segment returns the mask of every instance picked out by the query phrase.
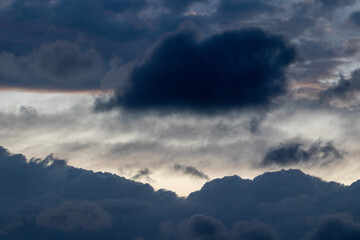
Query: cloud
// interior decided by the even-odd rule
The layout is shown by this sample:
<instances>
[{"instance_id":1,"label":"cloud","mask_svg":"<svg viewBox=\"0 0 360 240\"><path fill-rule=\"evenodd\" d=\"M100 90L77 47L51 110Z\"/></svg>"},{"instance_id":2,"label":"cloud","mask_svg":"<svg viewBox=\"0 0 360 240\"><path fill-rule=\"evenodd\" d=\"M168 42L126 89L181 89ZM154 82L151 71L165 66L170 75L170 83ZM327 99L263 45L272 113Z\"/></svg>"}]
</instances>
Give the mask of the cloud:
<instances>
[{"instance_id":1,"label":"cloud","mask_svg":"<svg viewBox=\"0 0 360 240\"><path fill-rule=\"evenodd\" d=\"M315 2L320 4L322 8L326 9L327 10L333 10L339 8L343 8L347 6L352 5L357 1L355 0L315 0Z\"/></svg>"},{"instance_id":2,"label":"cloud","mask_svg":"<svg viewBox=\"0 0 360 240\"><path fill-rule=\"evenodd\" d=\"M136 180L140 179L144 177L147 179L150 179L149 174L150 176L151 172L148 168L143 168L145 169L141 169L131 178L135 180Z\"/></svg>"},{"instance_id":3,"label":"cloud","mask_svg":"<svg viewBox=\"0 0 360 240\"><path fill-rule=\"evenodd\" d=\"M304 240L316 240L335 239L354 240L360 238L360 225L352 220L351 217L342 215L329 215L331 216L326 216L322 219L317 228L312 231Z\"/></svg>"},{"instance_id":4,"label":"cloud","mask_svg":"<svg viewBox=\"0 0 360 240\"><path fill-rule=\"evenodd\" d=\"M59 41L45 43L29 54L21 56L16 56L11 53L4 52L0 54L0 76L2 77L0 83L4 87L22 87L42 89L61 89L68 90L91 89L98 89L100 84L98 78L103 74L103 60L99 53L94 48L89 48L85 49L78 44L67 41Z\"/></svg>"},{"instance_id":5,"label":"cloud","mask_svg":"<svg viewBox=\"0 0 360 240\"><path fill-rule=\"evenodd\" d=\"M26 159L22 154L10 154L5 148L0 148L0 220L1 238L5 240L30 239L86 239L93 240L101 238L112 239L170 239L174 240L207 239L233 240L240 239L264 240L287 239L321 239L322 236L333 237L335 232L341 234L341 239L351 236L358 236L359 230L358 224L351 220L352 216L355 220L360 214L360 210L357 203L360 192L359 181L348 187L334 182L329 183L305 174L298 170L287 170L266 173L251 180L233 176L213 180L205 184L201 190L192 193L186 198L178 198L174 193L163 190L155 191L149 185L136 182L108 173L94 172L68 166L65 160L56 159L51 155L44 159ZM338 217L346 213L350 218Z\"/></svg>"},{"instance_id":6,"label":"cloud","mask_svg":"<svg viewBox=\"0 0 360 240\"><path fill-rule=\"evenodd\" d=\"M351 13L348 18L347 22L355 27L360 27L360 11L355 11Z\"/></svg>"},{"instance_id":7,"label":"cloud","mask_svg":"<svg viewBox=\"0 0 360 240\"><path fill-rule=\"evenodd\" d=\"M288 1L240 0L189 0L183 1L167 0L145 1L147 0L122 1L108 0L102 1L68 0L46 1L42 0L30 2L22 0L5 1L0 7L1 25L3 29L2 42L0 53L5 55L2 64L7 69L6 73L11 75L11 79L6 79L2 87L20 87L58 90L107 89L115 90L127 75L129 65L133 65L143 58L148 46L152 45L162 36L175 31L185 24L191 23L197 26L202 37L209 36L231 29L237 29L245 27L259 27L275 34L283 34L297 42L300 40L329 41L334 49L339 49L340 42L349 38L353 33L346 32L350 29L338 29L338 16L334 13L338 10L352 5L355 0L341 1L316 0ZM83 52L88 52L90 45L101 58L103 67L102 72L94 73L97 66L93 65L93 74L75 76L72 65L62 69L59 62L55 64L57 56L52 56L49 62L43 61L49 67L40 75L44 79L49 78L56 83L49 84L50 80L33 82L34 77L39 77L39 69L33 64L26 68L21 60L44 44L65 40L70 42L79 41ZM335 42L326 34L336 30L343 33L341 39ZM71 82L68 77L61 85L59 81L60 77L56 73L61 68L60 73L69 77L66 70L71 71ZM115 67L108 64L112 58L122 58L122 63ZM344 57L352 57L340 51L343 56L336 56L334 61ZM317 52L318 48L312 47L308 53ZM332 73L337 70L329 65L328 71ZM337 60L339 66L345 63ZM312 76L310 67L308 76ZM84 78L93 78L86 82ZM305 81L308 79L298 79L298 81ZM53 78L55 73L57 80ZM58 51L59 55L64 52ZM315 76L314 81L318 80Z\"/></svg>"},{"instance_id":8,"label":"cloud","mask_svg":"<svg viewBox=\"0 0 360 240\"><path fill-rule=\"evenodd\" d=\"M360 89L360 70L358 69L351 73L351 76L348 78L341 76L338 82L332 86L331 86L326 90L320 93L320 100L324 103L336 106L341 106L339 107L345 106L351 108L351 104L356 104L357 94Z\"/></svg>"},{"instance_id":9,"label":"cloud","mask_svg":"<svg viewBox=\"0 0 360 240\"><path fill-rule=\"evenodd\" d=\"M281 143L279 146L271 148L265 155L262 161L263 166L275 165L284 166L306 163L314 164L319 163L326 163L343 158L343 151L339 150L335 147L331 141L323 143L322 141L317 141L310 145L308 149L304 149L304 145L302 142L294 140L296 141L289 141Z\"/></svg>"},{"instance_id":10,"label":"cloud","mask_svg":"<svg viewBox=\"0 0 360 240\"><path fill-rule=\"evenodd\" d=\"M191 5L193 3L207 2L210 0L186 0L182 1L172 0L161 0L161 3L167 8L177 13L181 13L185 11L187 7Z\"/></svg>"},{"instance_id":11,"label":"cloud","mask_svg":"<svg viewBox=\"0 0 360 240\"><path fill-rule=\"evenodd\" d=\"M67 0L62 0L54 2L46 1L35 1L30 3L23 0L17 0L0 12L10 20L20 22L27 22L38 24L43 20L42 24L52 24L58 29L62 27L69 29L73 29L88 34L102 35L105 37L117 40L129 39L137 33L136 29L128 28L133 24L127 24L122 21L116 21L116 16L123 14L134 15L147 6L146 1L142 0L129 1L127 0L121 2L112 0L99 1L99 0L90 1L78 0L71 1Z\"/></svg>"},{"instance_id":12,"label":"cloud","mask_svg":"<svg viewBox=\"0 0 360 240\"><path fill-rule=\"evenodd\" d=\"M355 55L359 50L359 44L353 40L356 39L350 39L344 42L341 47L331 42L320 40L302 40L298 46L299 50L300 50L303 57L307 60L327 60L334 59L342 57L350 57Z\"/></svg>"},{"instance_id":13,"label":"cloud","mask_svg":"<svg viewBox=\"0 0 360 240\"><path fill-rule=\"evenodd\" d=\"M274 3L273 1L253 0L220 0L217 11L217 16L228 20L232 19L247 18L251 18L258 15L275 13L281 10L282 8Z\"/></svg>"},{"instance_id":14,"label":"cloud","mask_svg":"<svg viewBox=\"0 0 360 240\"><path fill-rule=\"evenodd\" d=\"M202 240L210 239L219 240L223 240L227 239L226 233L226 229L222 223L210 217L198 215L194 215L188 220L182 223L178 232L182 235L181 239L186 239L193 240L197 239Z\"/></svg>"},{"instance_id":15,"label":"cloud","mask_svg":"<svg viewBox=\"0 0 360 240\"><path fill-rule=\"evenodd\" d=\"M244 239L251 240L274 240L278 239L276 231L268 225L256 220L250 221L240 221L234 224L233 226L229 231L223 224L223 223L211 217L202 215L194 215L188 219L181 222L175 229L171 237L176 240L179 235L181 240L230 240Z\"/></svg>"},{"instance_id":16,"label":"cloud","mask_svg":"<svg viewBox=\"0 0 360 240\"><path fill-rule=\"evenodd\" d=\"M182 32L166 37L143 64L135 69L131 75L128 88L109 102L108 106L118 105L131 110L157 109L162 110L188 110L200 112L235 109L253 106L261 106L269 104L272 99L284 93L287 87L286 68L296 60L296 52L293 46L288 44L282 37L273 35L258 29L248 29L239 31L225 32L200 42L196 42L194 34L187 32ZM96 109L107 108L102 104L97 104Z\"/></svg>"},{"instance_id":17,"label":"cloud","mask_svg":"<svg viewBox=\"0 0 360 240\"><path fill-rule=\"evenodd\" d=\"M70 202L66 202L57 207L44 210L39 213L36 217L36 223L40 226L44 228L53 228L58 229L62 231L82 230L87 231L97 231L105 228L109 228L111 223L110 215L107 213L100 207L90 202L82 202L78 204Z\"/></svg>"},{"instance_id":18,"label":"cloud","mask_svg":"<svg viewBox=\"0 0 360 240\"><path fill-rule=\"evenodd\" d=\"M205 174L194 167L190 166L180 165L181 164L176 164L173 166L173 170L177 172L180 171L184 174L186 175L190 175L190 176L202 179L209 180L210 178Z\"/></svg>"}]
</instances>

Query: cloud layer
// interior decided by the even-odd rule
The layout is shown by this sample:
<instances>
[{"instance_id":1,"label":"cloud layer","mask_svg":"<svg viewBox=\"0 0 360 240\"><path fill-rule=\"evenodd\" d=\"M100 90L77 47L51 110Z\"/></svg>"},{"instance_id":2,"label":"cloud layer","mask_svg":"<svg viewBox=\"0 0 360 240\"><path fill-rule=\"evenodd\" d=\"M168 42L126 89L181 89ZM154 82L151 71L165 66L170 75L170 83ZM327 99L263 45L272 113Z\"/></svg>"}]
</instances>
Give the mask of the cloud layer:
<instances>
[{"instance_id":1,"label":"cloud layer","mask_svg":"<svg viewBox=\"0 0 360 240\"><path fill-rule=\"evenodd\" d=\"M235 31L246 28L261 28L273 34L281 34L300 45L299 53L304 59L304 63L298 63L291 70L293 80L299 83L307 82L316 82L330 78L334 79L337 73L343 70L350 60L355 58L359 51L357 35L350 29L342 26L349 23L353 26L357 27L357 1L294 0L290 1L238 0L203 0L169 1L157 0L151 1L137 0L133 1L95 0L90 1L78 0L39 1L9 0L0 5L0 24L3 28L2 43L0 50L3 68L0 68L0 88L10 87L59 90L120 90L121 83L132 71L133 66L138 66L156 42L172 33L177 32L185 25L192 25L197 28L202 38L208 38L229 30ZM64 60L73 58L69 66L64 65ZM332 35L338 32L339 39L334 42ZM204 58L197 66L204 63ZM216 60L211 54L207 56ZM51 51L56 48L62 51ZM198 73L202 69L195 69ZM213 70L219 70L220 66ZM64 76L65 82L61 81ZM223 45L225 51L227 46Z\"/></svg>"},{"instance_id":2,"label":"cloud layer","mask_svg":"<svg viewBox=\"0 0 360 240\"><path fill-rule=\"evenodd\" d=\"M0 230L1 239L100 239L177 239L181 240L200 239L215 239L224 240L247 239L255 240L262 239L331 239L338 235L342 239L356 239L359 234L359 226L358 219L360 212L357 202L360 195L359 183L355 182L350 186L341 185L334 182L329 183L305 174L298 170L289 170L263 174L252 180L248 180L233 176L216 179L205 184L201 190L191 194L186 198L178 198L174 193L162 190L154 191L151 186L135 182L112 174L89 171L68 166L66 161L57 159L50 155L45 160L37 159L26 160L21 154L11 154L1 147L0 156Z\"/></svg>"}]
</instances>

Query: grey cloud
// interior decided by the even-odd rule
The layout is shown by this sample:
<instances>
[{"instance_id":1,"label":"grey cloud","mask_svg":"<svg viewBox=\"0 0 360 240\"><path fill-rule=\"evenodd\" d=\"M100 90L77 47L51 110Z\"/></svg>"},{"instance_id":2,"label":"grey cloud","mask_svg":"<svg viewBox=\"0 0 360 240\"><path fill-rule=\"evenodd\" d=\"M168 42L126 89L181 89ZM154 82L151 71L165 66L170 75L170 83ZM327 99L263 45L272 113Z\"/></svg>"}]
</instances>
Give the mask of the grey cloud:
<instances>
[{"instance_id":1,"label":"grey cloud","mask_svg":"<svg viewBox=\"0 0 360 240\"><path fill-rule=\"evenodd\" d=\"M300 141L295 140L291 140L286 142L281 143L279 146L271 148L265 155L262 161L262 165L266 166L270 165L274 165L286 166L290 165L307 163L312 164L324 164L336 160L343 158L343 151L339 150L335 147L331 141L324 143L320 141L315 142L308 147L308 149L304 149L304 144Z\"/></svg>"},{"instance_id":2,"label":"grey cloud","mask_svg":"<svg viewBox=\"0 0 360 240\"><path fill-rule=\"evenodd\" d=\"M194 167L190 166L180 165L181 164L176 164L173 166L173 170L177 172L179 171L186 175L190 175L190 176L202 179L209 180L210 178L205 174Z\"/></svg>"},{"instance_id":3,"label":"grey cloud","mask_svg":"<svg viewBox=\"0 0 360 240\"><path fill-rule=\"evenodd\" d=\"M325 103L337 106L337 105L351 107L351 103L352 105L356 100L357 94L360 89L360 70L357 69L350 74L352 75L348 78L341 76L339 80L335 85L330 87L326 90L320 93L320 101L324 102Z\"/></svg>"},{"instance_id":4,"label":"grey cloud","mask_svg":"<svg viewBox=\"0 0 360 240\"><path fill-rule=\"evenodd\" d=\"M347 6L352 5L357 1L355 0L315 0L315 2L320 4L322 8L329 10L333 10L337 8L342 8Z\"/></svg>"},{"instance_id":5,"label":"grey cloud","mask_svg":"<svg viewBox=\"0 0 360 240\"><path fill-rule=\"evenodd\" d=\"M355 55L359 50L359 44L354 41L355 40L344 42L342 46L335 45L334 43L328 41L318 40L302 40L298 46L305 60L321 60L323 59L328 60L336 58L345 57L350 57Z\"/></svg>"},{"instance_id":6,"label":"grey cloud","mask_svg":"<svg viewBox=\"0 0 360 240\"><path fill-rule=\"evenodd\" d=\"M0 54L0 76L2 76L0 83L2 86L35 88L42 89L62 89L66 90L97 89L101 86L98 78L103 74L104 68L103 59L95 49L91 48L84 49L78 44L65 41L56 41L42 44L39 48L28 54L23 56L15 56L14 54L4 52Z\"/></svg>"},{"instance_id":7,"label":"grey cloud","mask_svg":"<svg viewBox=\"0 0 360 240\"><path fill-rule=\"evenodd\" d=\"M205 2L205 3L209 1L210 0L185 0L181 1L175 0L160 0L160 1L163 5L164 6L169 9L177 13L181 13L186 10L187 7L194 3Z\"/></svg>"},{"instance_id":8,"label":"grey cloud","mask_svg":"<svg viewBox=\"0 0 360 240\"><path fill-rule=\"evenodd\" d=\"M136 180L140 179L144 177L148 179L150 179L150 177L149 177L151 173L150 169L146 168L142 169L141 169L131 178L135 180Z\"/></svg>"},{"instance_id":9,"label":"grey cloud","mask_svg":"<svg viewBox=\"0 0 360 240\"><path fill-rule=\"evenodd\" d=\"M220 0L217 11L217 19L222 18L222 20L238 19L251 18L260 15L267 14L276 13L283 9L283 8L276 4L272 1L256 0Z\"/></svg>"},{"instance_id":10,"label":"grey cloud","mask_svg":"<svg viewBox=\"0 0 360 240\"><path fill-rule=\"evenodd\" d=\"M326 14L329 14L332 16L335 10L343 8L349 6L353 5L356 1L357 0L307 0L303 0L297 2L292 5L294 5L294 9L300 13L309 13L311 12L319 14L322 16L330 16Z\"/></svg>"},{"instance_id":11,"label":"grey cloud","mask_svg":"<svg viewBox=\"0 0 360 240\"><path fill-rule=\"evenodd\" d=\"M346 62L336 59L325 60L306 62L300 63L295 66L294 67L291 72L297 80L297 82L302 83L317 83L321 80L326 79L330 79L335 78L338 76L336 72L334 72L334 69L339 69L337 68Z\"/></svg>"},{"instance_id":12,"label":"grey cloud","mask_svg":"<svg viewBox=\"0 0 360 240\"><path fill-rule=\"evenodd\" d=\"M259 132L260 126L262 122L266 119L267 115L267 113L263 112L252 117L249 122L247 127L251 133L255 134Z\"/></svg>"},{"instance_id":13,"label":"grey cloud","mask_svg":"<svg viewBox=\"0 0 360 240\"><path fill-rule=\"evenodd\" d=\"M36 53L39 67L44 71L55 77L66 79L70 76L74 76L78 77L85 73L89 76L96 69L101 68L102 60L100 56L95 49L89 48L91 49L82 50L79 45L75 44L65 41L57 41L53 43L43 44Z\"/></svg>"}]
</instances>

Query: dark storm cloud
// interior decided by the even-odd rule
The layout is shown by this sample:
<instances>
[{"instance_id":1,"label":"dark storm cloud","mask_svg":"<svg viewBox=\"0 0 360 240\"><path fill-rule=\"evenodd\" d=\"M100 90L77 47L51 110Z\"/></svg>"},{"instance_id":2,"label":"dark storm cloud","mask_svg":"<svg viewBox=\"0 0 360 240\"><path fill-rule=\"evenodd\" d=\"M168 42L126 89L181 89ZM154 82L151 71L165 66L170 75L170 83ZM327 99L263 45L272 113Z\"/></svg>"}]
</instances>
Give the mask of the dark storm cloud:
<instances>
[{"instance_id":1,"label":"dark storm cloud","mask_svg":"<svg viewBox=\"0 0 360 240\"><path fill-rule=\"evenodd\" d=\"M343 239L358 239L360 225L350 218L358 219L360 215L358 200L360 196L360 183L356 182L349 186L325 182L320 179L306 175L298 170L283 170L278 172L266 173L251 180L242 179L238 176L226 177L206 183L201 190L191 194L186 198L178 198L174 193L161 190L155 192L149 185L139 183L108 173L93 172L68 166L65 160L56 159L51 155L45 159L32 159L27 161L23 155L11 153L0 147L0 234L2 240L35 239L39 240L84 239L169 239L173 240L208 239L230 240L241 239L261 240L290 239L329 239L338 234Z\"/></svg>"},{"instance_id":2,"label":"dark storm cloud","mask_svg":"<svg viewBox=\"0 0 360 240\"><path fill-rule=\"evenodd\" d=\"M331 104L333 102L338 102L336 101L344 102L345 106L352 103L352 102L356 100L357 94L359 90L360 92L360 70L358 69L354 71L353 71L350 77L348 78L341 76L339 80L335 85L320 93L320 100L325 103Z\"/></svg>"},{"instance_id":3,"label":"dark storm cloud","mask_svg":"<svg viewBox=\"0 0 360 240\"><path fill-rule=\"evenodd\" d=\"M176 164L173 166L173 170L177 172L179 171L186 175L189 175L198 178L208 180L210 179L207 175L195 168L196 167L182 165L178 164Z\"/></svg>"},{"instance_id":4,"label":"dark storm cloud","mask_svg":"<svg viewBox=\"0 0 360 240\"><path fill-rule=\"evenodd\" d=\"M296 140L290 140L290 141L282 143L279 146L271 148L266 154L262 161L262 165L266 166L270 165L274 165L285 166L306 163L314 164L315 163L327 163L334 160L341 159L343 156L343 152L339 150L335 147L331 141L324 143L320 141L315 142L306 149L304 147L304 143Z\"/></svg>"},{"instance_id":5,"label":"dark storm cloud","mask_svg":"<svg viewBox=\"0 0 360 240\"><path fill-rule=\"evenodd\" d=\"M171 35L164 39L145 62L134 70L130 77L129 86L124 92L118 94L107 106L118 105L133 110L156 109L168 109L200 111L227 110L252 106L260 106L267 105L274 98L284 93L287 87L286 68L296 60L296 52L293 46L287 43L282 37L270 34L258 29L248 29L239 31L226 32L212 37L201 42L197 42L193 33L183 32ZM98 104L97 109L106 108L106 104Z\"/></svg>"}]
</instances>

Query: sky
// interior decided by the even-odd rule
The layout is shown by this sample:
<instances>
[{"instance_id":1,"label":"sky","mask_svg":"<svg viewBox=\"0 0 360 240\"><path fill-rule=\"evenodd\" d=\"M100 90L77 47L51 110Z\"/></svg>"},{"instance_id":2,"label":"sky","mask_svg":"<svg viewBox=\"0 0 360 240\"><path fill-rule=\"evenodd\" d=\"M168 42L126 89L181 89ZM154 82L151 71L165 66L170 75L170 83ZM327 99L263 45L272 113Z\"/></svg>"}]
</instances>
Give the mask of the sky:
<instances>
[{"instance_id":1,"label":"sky","mask_svg":"<svg viewBox=\"0 0 360 240\"><path fill-rule=\"evenodd\" d=\"M0 186L0 235L6 239L23 239L25 235L33 239L150 239L360 239L359 208L350 206L360 195L357 182L359 178L360 94L360 2L355 0L24 0L0 0L0 163L2 175ZM335 225L339 232L331 232Z\"/></svg>"}]
</instances>

